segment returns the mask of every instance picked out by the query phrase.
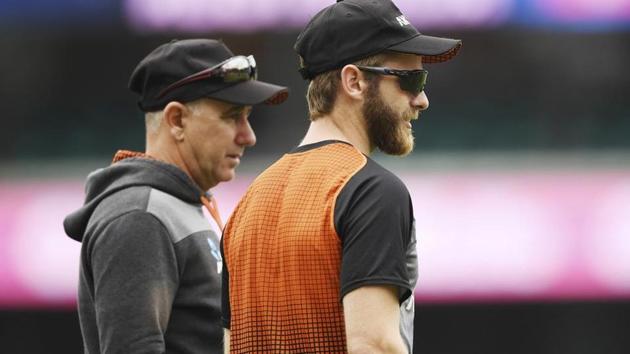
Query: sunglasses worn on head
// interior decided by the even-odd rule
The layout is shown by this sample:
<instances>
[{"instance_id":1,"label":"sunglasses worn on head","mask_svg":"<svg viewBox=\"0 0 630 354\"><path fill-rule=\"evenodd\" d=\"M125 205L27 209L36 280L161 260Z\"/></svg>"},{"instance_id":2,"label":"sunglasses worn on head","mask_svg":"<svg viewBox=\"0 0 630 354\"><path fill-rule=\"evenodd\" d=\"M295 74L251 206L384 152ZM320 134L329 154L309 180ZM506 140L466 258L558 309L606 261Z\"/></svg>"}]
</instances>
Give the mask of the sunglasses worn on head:
<instances>
[{"instance_id":1,"label":"sunglasses worn on head","mask_svg":"<svg viewBox=\"0 0 630 354\"><path fill-rule=\"evenodd\" d=\"M411 70L389 69L391 68L365 66L357 65L357 68L363 71L385 75L390 75L397 76L399 81L399 85L401 89L410 93L415 96L421 93L424 89L428 75L428 71L424 69Z\"/></svg>"},{"instance_id":2,"label":"sunglasses worn on head","mask_svg":"<svg viewBox=\"0 0 630 354\"><path fill-rule=\"evenodd\" d=\"M256 61L252 55L247 56L236 56L228 59L212 67L186 77L166 87L158 94L157 98L159 99L163 97L168 93L187 84L201 80L219 78L225 83L231 83L257 79Z\"/></svg>"}]
</instances>

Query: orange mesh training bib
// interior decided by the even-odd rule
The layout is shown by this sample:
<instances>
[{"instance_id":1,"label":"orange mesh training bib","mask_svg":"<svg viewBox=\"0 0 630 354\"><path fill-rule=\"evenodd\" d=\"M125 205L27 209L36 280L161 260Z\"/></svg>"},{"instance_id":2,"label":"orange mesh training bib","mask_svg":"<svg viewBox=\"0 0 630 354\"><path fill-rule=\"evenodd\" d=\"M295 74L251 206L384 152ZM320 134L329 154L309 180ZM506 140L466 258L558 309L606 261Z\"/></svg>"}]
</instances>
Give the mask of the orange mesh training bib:
<instances>
[{"instance_id":1,"label":"orange mesh training bib","mask_svg":"<svg viewBox=\"0 0 630 354\"><path fill-rule=\"evenodd\" d=\"M339 298L339 281L341 261L341 243L334 226L334 210L336 197L347 181L366 164L366 157L355 148L345 143L333 143L307 151L287 154L257 178L236 208L224 231L224 253L229 275L231 350L236 353L270 353L275 352L310 353L347 352L342 305Z\"/></svg>"}]
</instances>

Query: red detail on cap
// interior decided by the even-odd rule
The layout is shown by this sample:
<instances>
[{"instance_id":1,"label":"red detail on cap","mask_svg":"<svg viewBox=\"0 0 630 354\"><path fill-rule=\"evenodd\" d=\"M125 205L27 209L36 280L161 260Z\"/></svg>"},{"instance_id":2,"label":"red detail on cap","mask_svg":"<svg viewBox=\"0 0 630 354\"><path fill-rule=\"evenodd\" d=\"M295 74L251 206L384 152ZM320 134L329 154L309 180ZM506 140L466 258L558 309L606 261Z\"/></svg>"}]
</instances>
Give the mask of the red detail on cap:
<instances>
[{"instance_id":1,"label":"red detail on cap","mask_svg":"<svg viewBox=\"0 0 630 354\"><path fill-rule=\"evenodd\" d=\"M275 105L283 103L288 97L288 92L287 90L283 90L272 97L265 101L265 103L271 105Z\"/></svg>"},{"instance_id":2,"label":"red detail on cap","mask_svg":"<svg viewBox=\"0 0 630 354\"><path fill-rule=\"evenodd\" d=\"M461 41L460 43L459 43L448 51L444 53L436 55L429 56L427 55L423 55L422 58L422 62L425 63L441 63L449 60L456 56L458 52L462 45Z\"/></svg>"}]
</instances>

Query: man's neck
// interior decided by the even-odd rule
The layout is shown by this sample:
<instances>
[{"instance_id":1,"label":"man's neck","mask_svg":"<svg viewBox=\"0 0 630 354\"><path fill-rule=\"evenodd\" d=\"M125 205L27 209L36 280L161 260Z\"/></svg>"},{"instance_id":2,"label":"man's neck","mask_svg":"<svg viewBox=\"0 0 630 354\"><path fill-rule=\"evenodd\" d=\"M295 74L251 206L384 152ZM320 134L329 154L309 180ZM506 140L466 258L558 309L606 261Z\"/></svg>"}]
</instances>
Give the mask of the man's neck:
<instances>
[{"instance_id":1,"label":"man's neck","mask_svg":"<svg viewBox=\"0 0 630 354\"><path fill-rule=\"evenodd\" d=\"M338 110L335 110L329 114L322 116L311 122L306 134L300 145L306 145L326 140L338 140L350 143L366 155L369 155L373 149L370 145L368 136L363 118L358 112L354 112Z\"/></svg>"},{"instance_id":2,"label":"man's neck","mask_svg":"<svg viewBox=\"0 0 630 354\"><path fill-rule=\"evenodd\" d=\"M207 190L213 186L209 186L201 185L199 181L194 176L189 165L186 163L186 159L183 158L179 151L173 143L154 139L151 140L147 139L146 149L145 153L153 158L176 166L185 173L203 190Z\"/></svg>"},{"instance_id":3,"label":"man's neck","mask_svg":"<svg viewBox=\"0 0 630 354\"><path fill-rule=\"evenodd\" d=\"M190 175L187 168L178 152L174 147L170 141L168 141L162 136L155 134L151 136L147 134L145 153L160 161L175 165Z\"/></svg>"}]
</instances>

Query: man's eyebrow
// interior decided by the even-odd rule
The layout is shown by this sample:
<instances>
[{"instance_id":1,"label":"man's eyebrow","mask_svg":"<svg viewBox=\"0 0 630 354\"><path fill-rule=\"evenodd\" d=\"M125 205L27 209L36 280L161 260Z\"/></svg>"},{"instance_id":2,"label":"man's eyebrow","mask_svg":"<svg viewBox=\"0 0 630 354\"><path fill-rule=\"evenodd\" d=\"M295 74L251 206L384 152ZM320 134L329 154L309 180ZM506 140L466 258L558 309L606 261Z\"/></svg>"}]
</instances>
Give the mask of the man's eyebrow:
<instances>
[{"instance_id":1,"label":"man's eyebrow","mask_svg":"<svg viewBox=\"0 0 630 354\"><path fill-rule=\"evenodd\" d=\"M251 107L246 106L242 105L238 105L230 108L223 112L222 116L228 117L237 115L242 114L244 110L248 110L248 115L251 111Z\"/></svg>"}]
</instances>

